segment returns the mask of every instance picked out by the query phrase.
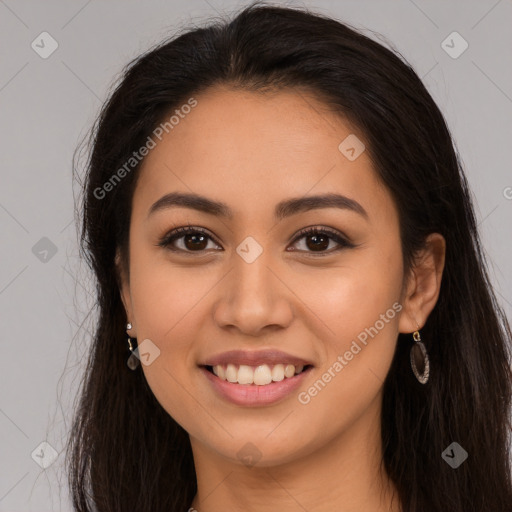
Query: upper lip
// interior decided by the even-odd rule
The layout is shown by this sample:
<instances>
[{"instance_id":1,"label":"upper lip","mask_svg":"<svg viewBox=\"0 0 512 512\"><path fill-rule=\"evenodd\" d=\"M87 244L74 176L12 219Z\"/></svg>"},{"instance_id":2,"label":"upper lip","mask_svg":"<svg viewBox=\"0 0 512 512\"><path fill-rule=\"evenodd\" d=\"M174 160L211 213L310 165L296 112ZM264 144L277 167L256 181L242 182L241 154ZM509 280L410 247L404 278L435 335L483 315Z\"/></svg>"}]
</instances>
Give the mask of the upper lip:
<instances>
[{"instance_id":1,"label":"upper lip","mask_svg":"<svg viewBox=\"0 0 512 512\"><path fill-rule=\"evenodd\" d=\"M254 351L238 350L234 350L221 353L210 357L201 364L203 366L212 366L228 364L256 366L265 364L269 365L282 364L292 364L295 366L304 365L302 366L312 365L312 363L299 357L288 354L279 350L271 349L266 350Z\"/></svg>"}]
</instances>

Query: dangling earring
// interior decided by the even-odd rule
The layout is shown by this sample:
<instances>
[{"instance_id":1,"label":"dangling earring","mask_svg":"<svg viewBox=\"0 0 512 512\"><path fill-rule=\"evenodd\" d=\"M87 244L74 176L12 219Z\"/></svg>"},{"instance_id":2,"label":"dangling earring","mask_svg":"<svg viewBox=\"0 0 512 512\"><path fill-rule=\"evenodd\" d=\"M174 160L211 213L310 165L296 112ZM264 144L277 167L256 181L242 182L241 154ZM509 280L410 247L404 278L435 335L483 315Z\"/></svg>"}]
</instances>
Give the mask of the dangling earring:
<instances>
[{"instance_id":1,"label":"dangling earring","mask_svg":"<svg viewBox=\"0 0 512 512\"><path fill-rule=\"evenodd\" d=\"M136 342L136 338L131 338L129 335L127 339L130 353L130 355L127 361L127 365L131 370L135 370L139 365L140 361L136 354L134 353L134 349L132 345L132 341ZM129 331L132 327L131 323L127 323L126 327Z\"/></svg>"},{"instance_id":2,"label":"dangling earring","mask_svg":"<svg viewBox=\"0 0 512 512\"><path fill-rule=\"evenodd\" d=\"M429 378L430 368L428 354L425 346L421 340L419 330L416 330L413 334L413 338L415 342L411 348L410 353L410 359L412 370L418 381L422 384L426 384Z\"/></svg>"}]
</instances>

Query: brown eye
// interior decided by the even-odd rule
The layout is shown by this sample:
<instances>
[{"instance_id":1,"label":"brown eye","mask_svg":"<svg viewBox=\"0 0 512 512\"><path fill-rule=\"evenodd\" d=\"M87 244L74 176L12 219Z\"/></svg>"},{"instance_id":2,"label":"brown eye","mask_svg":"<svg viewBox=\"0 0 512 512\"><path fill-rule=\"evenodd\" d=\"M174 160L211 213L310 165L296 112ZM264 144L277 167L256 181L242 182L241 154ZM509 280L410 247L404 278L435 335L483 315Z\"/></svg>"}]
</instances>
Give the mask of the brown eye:
<instances>
[{"instance_id":1,"label":"brown eye","mask_svg":"<svg viewBox=\"0 0 512 512\"><path fill-rule=\"evenodd\" d=\"M213 241L212 237L207 232L200 228L186 227L181 227L172 231L161 240L158 244L160 246L176 252L201 252L208 249L208 241ZM176 242L178 242L178 247L176 246ZM213 244L218 247L216 243Z\"/></svg>"},{"instance_id":2,"label":"brown eye","mask_svg":"<svg viewBox=\"0 0 512 512\"><path fill-rule=\"evenodd\" d=\"M207 243L205 243L207 238L204 234L189 234L183 236L183 242L186 248L190 250L205 250Z\"/></svg>"},{"instance_id":3,"label":"brown eye","mask_svg":"<svg viewBox=\"0 0 512 512\"><path fill-rule=\"evenodd\" d=\"M306 238L309 241L306 244L308 248L314 251L327 249L329 245L330 237L325 235L319 234L314 234L310 235L307 235Z\"/></svg>"},{"instance_id":4,"label":"brown eye","mask_svg":"<svg viewBox=\"0 0 512 512\"><path fill-rule=\"evenodd\" d=\"M346 238L336 231L326 228L313 227L313 228L304 228L295 239L294 244L303 239L305 239L305 249L298 249L298 252L314 253L318 253L318 255L330 254L345 248L355 247ZM327 251L332 241L335 245L333 249ZM336 243L338 246L336 249Z\"/></svg>"}]
</instances>

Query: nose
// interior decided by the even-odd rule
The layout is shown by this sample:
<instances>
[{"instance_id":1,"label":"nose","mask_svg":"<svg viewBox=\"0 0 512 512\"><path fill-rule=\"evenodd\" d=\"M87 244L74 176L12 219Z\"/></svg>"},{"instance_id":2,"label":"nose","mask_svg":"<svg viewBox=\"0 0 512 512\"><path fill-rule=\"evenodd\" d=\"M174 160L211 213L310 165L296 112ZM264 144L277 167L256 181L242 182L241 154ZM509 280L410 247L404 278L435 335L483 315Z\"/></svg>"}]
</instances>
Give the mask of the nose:
<instances>
[{"instance_id":1,"label":"nose","mask_svg":"<svg viewBox=\"0 0 512 512\"><path fill-rule=\"evenodd\" d=\"M220 328L235 330L249 336L259 336L270 331L286 328L292 322L293 314L292 300L293 294L279 274L278 265L273 264L270 255L264 251L255 261L250 263L246 261L235 252L233 256L233 265L219 290L220 298L215 307L214 317L217 324Z\"/></svg>"}]
</instances>

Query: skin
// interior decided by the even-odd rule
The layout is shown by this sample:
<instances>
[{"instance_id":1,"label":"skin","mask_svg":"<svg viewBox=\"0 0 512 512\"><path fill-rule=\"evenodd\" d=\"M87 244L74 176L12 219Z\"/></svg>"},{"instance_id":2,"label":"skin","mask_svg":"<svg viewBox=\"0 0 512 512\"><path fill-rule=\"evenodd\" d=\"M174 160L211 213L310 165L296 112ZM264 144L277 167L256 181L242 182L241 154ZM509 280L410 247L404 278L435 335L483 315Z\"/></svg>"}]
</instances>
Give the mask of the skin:
<instances>
[{"instance_id":1,"label":"skin","mask_svg":"<svg viewBox=\"0 0 512 512\"><path fill-rule=\"evenodd\" d=\"M381 457L380 420L383 383L392 361L398 333L411 333L425 324L438 298L444 262L445 242L441 235L432 233L412 272L404 275L397 211L389 191L380 183L366 151L350 162L337 147L351 133L364 142L364 135L309 94L293 90L262 94L217 86L196 97L198 104L145 158L134 195L130 234L130 271L123 270L121 294L132 329L128 333L140 340L151 339L161 353L150 365L142 365L145 376L160 405L190 434L199 490L191 506L200 512L218 512L222 510L340 512L400 510L397 498L391 499L395 488L379 465ZM396 302L403 307L307 405L299 402L296 391L275 405L252 407L236 406L217 395L197 365L206 358L235 348L246 350L276 348L311 361L315 366L298 392L309 389L365 329L374 324ZM302 212L276 222L273 217L275 204L285 199L323 193L340 193L360 203L368 214L368 219L349 209L327 208ZM181 206L147 214L152 204L168 192L193 192L227 204L235 213L229 220ZM173 228L189 225L206 229L213 236L200 252L182 236L173 246L189 253L173 252L156 244ZM333 240L316 252L309 235L294 242L297 231L307 226L330 227L346 237L357 247L342 248ZM250 265L235 250L248 235L261 245L263 253ZM237 454L249 442L256 447L259 459L252 468L244 464Z\"/></svg>"}]
</instances>

